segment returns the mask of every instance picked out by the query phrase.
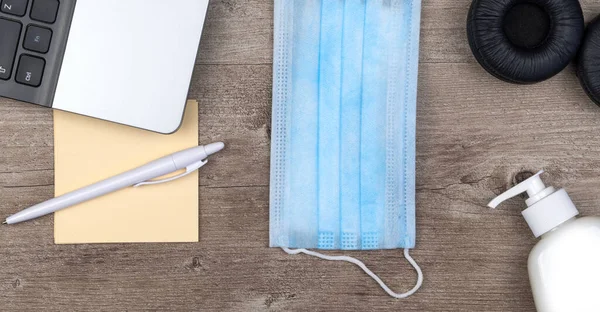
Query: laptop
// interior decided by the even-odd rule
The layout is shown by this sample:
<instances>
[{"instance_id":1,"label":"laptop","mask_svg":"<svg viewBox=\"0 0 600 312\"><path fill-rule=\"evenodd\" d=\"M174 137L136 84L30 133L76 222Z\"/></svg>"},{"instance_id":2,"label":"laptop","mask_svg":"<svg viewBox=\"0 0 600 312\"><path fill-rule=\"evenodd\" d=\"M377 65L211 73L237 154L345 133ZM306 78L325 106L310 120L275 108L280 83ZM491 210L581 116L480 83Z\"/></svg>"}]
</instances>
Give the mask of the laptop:
<instances>
[{"instance_id":1,"label":"laptop","mask_svg":"<svg viewBox=\"0 0 600 312\"><path fill-rule=\"evenodd\" d=\"M179 0L175 1L137 0L0 0L0 96L166 134L175 132L181 124L209 0Z\"/></svg>"}]
</instances>

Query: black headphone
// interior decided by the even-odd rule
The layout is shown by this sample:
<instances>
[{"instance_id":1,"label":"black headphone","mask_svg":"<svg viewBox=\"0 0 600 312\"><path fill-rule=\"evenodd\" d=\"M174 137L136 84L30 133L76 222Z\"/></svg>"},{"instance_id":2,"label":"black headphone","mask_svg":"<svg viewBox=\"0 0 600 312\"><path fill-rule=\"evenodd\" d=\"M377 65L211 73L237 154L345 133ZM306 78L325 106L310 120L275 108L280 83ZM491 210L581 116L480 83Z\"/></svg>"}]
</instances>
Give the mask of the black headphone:
<instances>
[{"instance_id":1,"label":"black headphone","mask_svg":"<svg viewBox=\"0 0 600 312\"><path fill-rule=\"evenodd\" d=\"M577 58L577 73L582 86L589 96L596 104L600 105L600 19L598 18L591 22L584 33L584 20L581 6L577 0L474 0L471 5L467 20L467 34L471 50L480 65L492 75L507 82L522 84L536 83L548 79L563 70L573 59Z\"/></svg>"}]
</instances>

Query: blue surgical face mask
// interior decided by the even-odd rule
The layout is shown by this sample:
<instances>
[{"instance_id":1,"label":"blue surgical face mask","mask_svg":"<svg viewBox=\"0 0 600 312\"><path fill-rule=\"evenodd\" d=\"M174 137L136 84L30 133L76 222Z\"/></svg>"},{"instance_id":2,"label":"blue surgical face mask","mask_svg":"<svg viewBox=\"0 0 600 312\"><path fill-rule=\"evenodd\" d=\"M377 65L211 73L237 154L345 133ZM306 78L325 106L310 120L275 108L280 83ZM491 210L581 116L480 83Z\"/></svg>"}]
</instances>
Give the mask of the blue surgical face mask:
<instances>
[{"instance_id":1,"label":"blue surgical face mask","mask_svg":"<svg viewBox=\"0 0 600 312\"><path fill-rule=\"evenodd\" d=\"M306 253L329 260L341 260L356 263L379 282L390 295L400 298L410 295L419 287L422 280L420 270L407 251L415 246L415 132L420 0L275 0L274 68L270 210L270 247L283 247L287 253ZM395 294L359 261L353 258L325 256L304 248L357 250L405 248L405 255L419 272L419 281L413 290L405 294Z\"/></svg>"}]
</instances>

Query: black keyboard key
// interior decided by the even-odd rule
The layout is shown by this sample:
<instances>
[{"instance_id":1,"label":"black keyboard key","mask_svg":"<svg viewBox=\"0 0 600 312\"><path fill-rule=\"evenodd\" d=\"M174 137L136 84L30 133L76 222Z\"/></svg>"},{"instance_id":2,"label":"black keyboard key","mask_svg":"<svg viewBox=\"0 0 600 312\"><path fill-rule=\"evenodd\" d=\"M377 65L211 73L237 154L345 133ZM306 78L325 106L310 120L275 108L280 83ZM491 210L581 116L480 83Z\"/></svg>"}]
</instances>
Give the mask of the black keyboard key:
<instances>
[{"instance_id":1,"label":"black keyboard key","mask_svg":"<svg viewBox=\"0 0 600 312\"><path fill-rule=\"evenodd\" d=\"M49 29L31 25L27 27L27 28L23 45L25 49L41 53L47 53L49 49L50 44L52 35L52 31Z\"/></svg>"},{"instance_id":2,"label":"black keyboard key","mask_svg":"<svg viewBox=\"0 0 600 312\"><path fill-rule=\"evenodd\" d=\"M43 22L50 23L54 23L56 19L57 14L59 5L59 0L34 0L33 3L30 15L32 19Z\"/></svg>"},{"instance_id":3,"label":"black keyboard key","mask_svg":"<svg viewBox=\"0 0 600 312\"><path fill-rule=\"evenodd\" d=\"M24 16L26 11L27 7L28 0L2 0L1 6L0 10L5 13L20 16Z\"/></svg>"},{"instance_id":4,"label":"black keyboard key","mask_svg":"<svg viewBox=\"0 0 600 312\"><path fill-rule=\"evenodd\" d=\"M10 78L12 71L20 35L21 27L20 23L0 18L0 79L7 80Z\"/></svg>"},{"instance_id":5,"label":"black keyboard key","mask_svg":"<svg viewBox=\"0 0 600 312\"><path fill-rule=\"evenodd\" d=\"M16 77L16 81L19 83L36 87L40 85L41 83L45 65L45 61L44 59L28 55L21 55L17 69Z\"/></svg>"}]
</instances>

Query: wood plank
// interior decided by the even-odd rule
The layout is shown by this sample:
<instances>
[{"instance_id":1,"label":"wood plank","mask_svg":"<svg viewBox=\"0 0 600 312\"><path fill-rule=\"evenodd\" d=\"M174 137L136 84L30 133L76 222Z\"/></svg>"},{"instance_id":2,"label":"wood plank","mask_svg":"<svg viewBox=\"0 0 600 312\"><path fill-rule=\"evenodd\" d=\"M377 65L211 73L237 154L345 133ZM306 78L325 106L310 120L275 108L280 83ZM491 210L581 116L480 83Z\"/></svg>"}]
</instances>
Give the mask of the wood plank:
<instances>
[{"instance_id":1,"label":"wood plank","mask_svg":"<svg viewBox=\"0 0 600 312\"><path fill-rule=\"evenodd\" d=\"M198 64L270 64L272 60L273 10L273 1L257 0L236 1L228 0L210 1L197 61Z\"/></svg>"}]
</instances>

